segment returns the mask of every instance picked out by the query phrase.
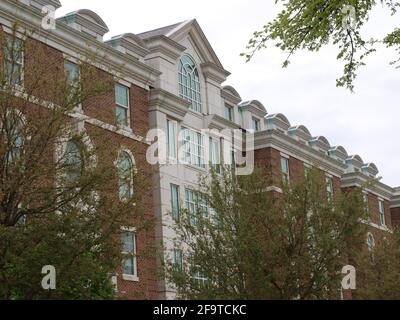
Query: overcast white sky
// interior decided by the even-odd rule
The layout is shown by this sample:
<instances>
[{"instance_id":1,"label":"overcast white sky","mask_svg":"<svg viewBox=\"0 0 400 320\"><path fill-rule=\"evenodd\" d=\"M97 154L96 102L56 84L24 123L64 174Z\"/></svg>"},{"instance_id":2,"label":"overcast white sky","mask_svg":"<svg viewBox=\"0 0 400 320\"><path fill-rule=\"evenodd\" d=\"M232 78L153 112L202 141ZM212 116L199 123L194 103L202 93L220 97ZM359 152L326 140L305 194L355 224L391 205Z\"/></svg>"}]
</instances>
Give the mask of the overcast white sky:
<instances>
[{"instance_id":1,"label":"overcast white sky","mask_svg":"<svg viewBox=\"0 0 400 320\"><path fill-rule=\"evenodd\" d=\"M292 125L305 124L313 136L324 135L332 145L343 145L350 154L359 154L365 162L373 162L377 165L384 182L392 186L400 186L400 173L399 169L400 155L399 135L400 119L400 70L396 70L388 63L396 57L393 51L385 49L369 58L367 66L363 68L356 83L356 91L353 95L344 89L335 87L335 80L341 73L341 65L336 62L336 51L332 46L314 54L303 52L295 56L288 69L280 69L285 55L274 49L260 52L252 62L246 64L244 59L238 55L243 51L252 33L274 17L278 10L273 0L203 0L199 1L163 0L141 1L113 0L61 0L63 7L57 11L57 17L78 9L91 9L101 16L111 31L105 38L127 32L138 33L192 18L196 18L225 68L232 73L227 82L236 88L244 100L256 99L261 101L270 113L285 113ZM388 11L378 6L371 15L370 21L364 32L368 36L381 37L396 27L400 27L399 17L388 17Z\"/></svg>"}]
</instances>

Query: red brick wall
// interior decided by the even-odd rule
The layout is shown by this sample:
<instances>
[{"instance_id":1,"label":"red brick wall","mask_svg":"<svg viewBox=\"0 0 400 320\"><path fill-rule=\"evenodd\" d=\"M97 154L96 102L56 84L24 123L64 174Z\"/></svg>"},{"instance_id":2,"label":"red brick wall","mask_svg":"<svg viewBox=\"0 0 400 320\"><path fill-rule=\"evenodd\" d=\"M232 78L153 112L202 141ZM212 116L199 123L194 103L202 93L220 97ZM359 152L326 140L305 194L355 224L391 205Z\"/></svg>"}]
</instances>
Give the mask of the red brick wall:
<instances>
[{"instance_id":1,"label":"red brick wall","mask_svg":"<svg viewBox=\"0 0 400 320\"><path fill-rule=\"evenodd\" d=\"M154 225L150 225L149 229L140 230L137 234L137 269L139 282L127 281L122 279L121 274L121 270L116 270L119 275L117 284L119 295L122 299L156 299L158 290L157 283L157 270L155 250L156 245ZM152 196L152 168L146 160L146 155L147 145L122 136L115 133L98 128L91 125L87 125L87 133L96 139L104 139L108 142L111 154L116 154L122 147L131 151L135 158L135 163L137 171L135 178L138 182L134 188L134 192L138 197L138 208L145 208L143 219L147 222L154 222L154 212ZM142 226L144 221L137 221L136 217L132 216L132 224ZM118 187L116 182L110 182L115 184L116 196Z\"/></svg>"},{"instance_id":2,"label":"red brick wall","mask_svg":"<svg viewBox=\"0 0 400 320\"><path fill-rule=\"evenodd\" d=\"M397 227L400 226L400 207L396 207L398 208L391 208L390 210L391 214L391 218L393 227Z\"/></svg>"},{"instance_id":3,"label":"red brick wall","mask_svg":"<svg viewBox=\"0 0 400 320\"><path fill-rule=\"evenodd\" d=\"M66 90L58 85L64 82L65 78L63 53L53 48L47 46L29 38L25 42L25 89L31 89L33 94L48 101L57 102L55 97L64 96L59 90ZM135 190L136 194L140 195L138 201L138 207L145 208L145 221L152 221L154 217L154 212L152 196L152 167L146 162L146 155L147 145L143 143L122 136L112 132L86 123L86 130L93 142L100 137L101 141L107 143L110 148L110 154L122 147L130 149L134 156L137 169L137 174L136 178L139 184ZM135 282L126 281L119 277L118 282L119 295L123 299L157 299L157 276L155 249L155 231L152 225L149 229L137 232L137 266L139 281ZM82 66L83 85L89 87L90 92L98 84L104 83L107 87L106 92L86 100L82 104L84 114L110 124L115 124L115 104L114 81L113 77L102 70L92 67ZM133 84L130 89L130 109L131 125L135 134L145 135L149 127L148 114L148 91ZM0 45L3 44L3 32L0 27ZM39 78L46 80L38 86L37 82ZM115 192L118 196L118 188L115 184ZM0 59L3 53L0 49ZM4 65L2 59L0 65ZM38 77L38 69L41 73ZM131 223L135 224L134 218ZM120 270L116 271L121 274Z\"/></svg>"}]
</instances>

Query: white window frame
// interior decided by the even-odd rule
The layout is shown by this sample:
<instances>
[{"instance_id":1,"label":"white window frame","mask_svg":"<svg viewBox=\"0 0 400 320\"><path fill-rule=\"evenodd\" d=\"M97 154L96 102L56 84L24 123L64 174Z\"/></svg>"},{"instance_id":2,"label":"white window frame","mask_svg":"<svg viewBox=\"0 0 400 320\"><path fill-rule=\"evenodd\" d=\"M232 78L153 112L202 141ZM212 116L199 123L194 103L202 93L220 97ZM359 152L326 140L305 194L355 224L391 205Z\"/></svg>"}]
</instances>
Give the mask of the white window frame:
<instances>
[{"instance_id":1,"label":"white window frame","mask_svg":"<svg viewBox=\"0 0 400 320\"><path fill-rule=\"evenodd\" d=\"M363 199L364 209L365 213L368 218L369 221L371 217L370 216L370 211L369 196L368 192L364 191L363 192L363 196L362 194Z\"/></svg>"},{"instance_id":2,"label":"white window frame","mask_svg":"<svg viewBox=\"0 0 400 320\"><path fill-rule=\"evenodd\" d=\"M176 184L172 183L170 184L171 202L171 212L172 216L175 221L180 221L180 210L181 206L180 191L180 186ZM178 208L175 208L179 211L175 212L174 211L174 200L173 193L174 187L176 188L177 204Z\"/></svg>"},{"instance_id":3,"label":"white window frame","mask_svg":"<svg viewBox=\"0 0 400 320\"><path fill-rule=\"evenodd\" d=\"M202 107L201 86L200 73L198 68L193 58L187 54L183 54L180 59L178 66L178 77L179 95L184 99L190 102L189 110L193 111L197 113L202 113ZM184 62L184 58L188 58L192 65L192 70L187 70ZM195 98L192 98L194 94Z\"/></svg>"},{"instance_id":4,"label":"white window frame","mask_svg":"<svg viewBox=\"0 0 400 320\"><path fill-rule=\"evenodd\" d=\"M122 227L121 229L123 233L129 233L133 235L133 242L134 240L133 247L133 253L122 251L123 249L123 244L121 241L121 248L122 246L121 252L122 255L131 255L133 254L132 259L132 261L134 269L134 273L133 275L127 274L124 273L124 267L122 263L122 279L127 281L138 282L139 282L138 272L137 259L137 237L136 228L132 228ZM121 262L124 263L125 259Z\"/></svg>"},{"instance_id":5,"label":"white window frame","mask_svg":"<svg viewBox=\"0 0 400 320\"><path fill-rule=\"evenodd\" d=\"M179 266L179 270L177 271L183 271L184 266L183 257L183 250L179 248L174 248L173 253L174 259L173 264L175 269L176 268ZM178 255L180 259L180 261L177 261Z\"/></svg>"},{"instance_id":6,"label":"white window frame","mask_svg":"<svg viewBox=\"0 0 400 320\"><path fill-rule=\"evenodd\" d=\"M333 177L328 175L327 174L325 179L326 183L326 189L328 201L332 202L334 198L334 184Z\"/></svg>"},{"instance_id":7,"label":"white window frame","mask_svg":"<svg viewBox=\"0 0 400 320\"><path fill-rule=\"evenodd\" d=\"M220 139L209 137L209 165L211 165L217 173L221 173L221 165L222 163L221 158L222 160L221 151L221 143Z\"/></svg>"},{"instance_id":8,"label":"white window frame","mask_svg":"<svg viewBox=\"0 0 400 320\"><path fill-rule=\"evenodd\" d=\"M167 149L167 155L168 159L173 160L177 160L178 154L178 122L174 120L168 119L167 120ZM171 140L173 140L173 145L171 144ZM171 130L172 129L175 131L171 132Z\"/></svg>"},{"instance_id":9,"label":"white window frame","mask_svg":"<svg viewBox=\"0 0 400 320\"><path fill-rule=\"evenodd\" d=\"M16 34L11 34L7 32L4 32L4 43L3 52L4 56L3 59L4 76L5 78L6 71L6 67L7 63L12 64L16 64L21 67L20 80L19 78L20 82L19 84L12 84L11 81L7 84L20 90L24 87L25 75L25 39L24 39ZM18 62L12 61L13 59L9 57L5 54L5 49L7 39L8 37L11 41L14 40L14 45L16 41L20 41L21 43L21 61Z\"/></svg>"},{"instance_id":10,"label":"white window frame","mask_svg":"<svg viewBox=\"0 0 400 320\"><path fill-rule=\"evenodd\" d=\"M367 245L368 251L372 252L375 246L375 239L373 235L369 232L367 235L366 243ZM373 241L370 241L371 240Z\"/></svg>"},{"instance_id":11,"label":"white window frame","mask_svg":"<svg viewBox=\"0 0 400 320\"><path fill-rule=\"evenodd\" d=\"M234 122L234 107L228 104L225 104L224 107L224 113L225 119L229 121Z\"/></svg>"},{"instance_id":12,"label":"white window frame","mask_svg":"<svg viewBox=\"0 0 400 320\"><path fill-rule=\"evenodd\" d=\"M183 145L182 148L182 162L186 164L195 166L201 168L205 168L205 150L204 135L198 132L188 128L182 127L180 131L180 142L181 140Z\"/></svg>"},{"instance_id":13,"label":"white window frame","mask_svg":"<svg viewBox=\"0 0 400 320\"><path fill-rule=\"evenodd\" d=\"M378 204L379 218L379 222L381 226L385 227L386 225L385 207L385 203L383 199L378 199Z\"/></svg>"},{"instance_id":14,"label":"white window frame","mask_svg":"<svg viewBox=\"0 0 400 320\"><path fill-rule=\"evenodd\" d=\"M281 155L280 160L280 169L282 178L282 182L285 184L289 183L290 181L290 166L289 159L287 156ZM286 164L287 168L287 172L284 171L283 162L283 160Z\"/></svg>"},{"instance_id":15,"label":"white window frame","mask_svg":"<svg viewBox=\"0 0 400 320\"><path fill-rule=\"evenodd\" d=\"M189 222L192 223L193 221L193 225L196 225L197 217L197 213L199 209L199 207L203 209L204 214L205 212L204 217L210 217L210 210L207 204L208 203L202 203L201 198L205 196L203 195L198 191L196 191L188 187L186 188L185 189L185 208L187 209L189 216Z\"/></svg>"},{"instance_id":16,"label":"white window frame","mask_svg":"<svg viewBox=\"0 0 400 320\"><path fill-rule=\"evenodd\" d=\"M81 72L79 64L74 61L72 61L68 59L64 59L64 71L67 72L66 68L66 64L68 64L76 66L78 73L78 77L77 81L79 81L75 84L70 84L71 87L74 87L75 90L81 90L80 82L81 80ZM79 103L74 109L75 109L74 111L78 113L83 113L82 104L83 103ZM68 77L67 82L69 79Z\"/></svg>"},{"instance_id":17,"label":"white window frame","mask_svg":"<svg viewBox=\"0 0 400 320\"><path fill-rule=\"evenodd\" d=\"M120 83L115 83L115 112L117 127L120 127L124 129L131 130L130 107L130 103L131 105L130 98L130 87L124 84ZM117 86L119 86L125 88L127 92L127 106L122 105L117 102L117 98L116 91ZM122 124L118 122L117 110L118 108L122 108L126 110L127 116L126 121L127 123Z\"/></svg>"},{"instance_id":18,"label":"white window frame","mask_svg":"<svg viewBox=\"0 0 400 320\"><path fill-rule=\"evenodd\" d=\"M130 191L130 199L134 196L134 176L137 172L136 166L135 159L132 153L129 149L125 148L124 148L119 151L118 156L114 164L116 167L118 171L119 169L119 163L121 155L124 153L129 157L131 163L130 182L130 187L129 185ZM120 201L125 201L129 200L129 199L124 199L120 197L120 186L119 184L120 180L119 171L118 173L118 194Z\"/></svg>"},{"instance_id":19,"label":"white window frame","mask_svg":"<svg viewBox=\"0 0 400 320\"><path fill-rule=\"evenodd\" d=\"M254 130L254 132L258 132L261 131L261 120L259 118L253 117L252 118L252 130Z\"/></svg>"}]
</instances>

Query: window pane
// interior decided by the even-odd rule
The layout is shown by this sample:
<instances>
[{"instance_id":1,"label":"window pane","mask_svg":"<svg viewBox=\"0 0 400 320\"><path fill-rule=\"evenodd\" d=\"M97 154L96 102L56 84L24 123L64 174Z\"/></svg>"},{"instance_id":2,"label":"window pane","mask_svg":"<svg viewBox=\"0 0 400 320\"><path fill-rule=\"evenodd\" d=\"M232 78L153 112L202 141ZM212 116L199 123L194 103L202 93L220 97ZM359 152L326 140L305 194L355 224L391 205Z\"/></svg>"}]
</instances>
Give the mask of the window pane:
<instances>
[{"instance_id":1,"label":"window pane","mask_svg":"<svg viewBox=\"0 0 400 320\"><path fill-rule=\"evenodd\" d=\"M64 65L65 66L65 70L67 75L67 79L68 83L72 85L79 81L79 69L77 65L68 61L66 61Z\"/></svg>"},{"instance_id":2,"label":"window pane","mask_svg":"<svg viewBox=\"0 0 400 320\"><path fill-rule=\"evenodd\" d=\"M117 106L116 109L117 123L120 125L128 126L128 113L127 115L128 110L127 109L123 107Z\"/></svg>"},{"instance_id":3,"label":"window pane","mask_svg":"<svg viewBox=\"0 0 400 320\"><path fill-rule=\"evenodd\" d=\"M119 189L119 196L120 200L124 200L128 199L132 197L133 177L133 167L131 159L128 153L122 152L119 157L118 162Z\"/></svg>"},{"instance_id":4,"label":"window pane","mask_svg":"<svg viewBox=\"0 0 400 320\"><path fill-rule=\"evenodd\" d=\"M70 140L67 144L66 149L65 156L64 154L65 160L65 165L67 172L67 176L68 180L72 182L77 180L80 177L82 169L82 156L80 148L78 144L74 141Z\"/></svg>"},{"instance_id":5,"label":"window pane","mask_svg":"<svg viewBox=\"0 0 400 320\"><path fill-rule=\"evenodd\" d=\"M183 257L182 250L179 249L175 249L174 252L174 265L177 271L182 271L183 269Z\"/></svg>"},{"instance_id":6,"label":"window pane","mask_svg":"<svg viewBox=\"0 0 400 320\"><path fill-rule=\"evenodd\" d=\"M167 144L168 156L171 158L176 159L177 157L177 124L175 121L167 120Z\"/></svg>"},{"instance_id":7,"label":"window pane","mask_svg":"<svg viewBox=\"0 0 400 320\"><path fill-rule=\"evenodd\" d=\"M124 259L123 266L123 274L130 275L135 275L134 258L135 257L126 257L128 258Z\"/></svg>"},{"instance_id":8,"label":"window pane","mask_svg":"<svg viewBox=\"0 0 400 320\"><path fill-rule=\"evenodd\" d=\"M172 184L171 185L171 202L173 218L177 221L179 221L180 215L179 193L179 186Z\"/></svg>"},{"instance_id":9,"label":"window pane","mask_svg":"<svg viewBox=\"0 0 400 320\"><path fill-rule=\"evenodd\" d=\"M132 254L134 253L134 234L131 232L126 232L121 235L122 244L122 251L123 253Z\"/></svg>"},{"instance_id":10,"label":"window pane","mask_svg":"<svg viewBox=\"0 0 400 320\"><path fill-rule=\"evenodd\" d=\"M128 101L128 88L122 85L118 84L116 84L115 89L116 103L121 106L128 108L129 104Z\"/></svg>"},{"instance_id":11,"label":"window pane","mask_svg":"<svg viewBox=\"0 0 400 320\"><path fill-rule=\"evenodd\" d=\"M180 58L179 74L178 78L179 80L179 92L181 97L192 103L189 108L197 112L201 112L201 96L200 83L199 76L197 68L195 64L189 56L185 55Z\"/></svg>"}]
</instances>

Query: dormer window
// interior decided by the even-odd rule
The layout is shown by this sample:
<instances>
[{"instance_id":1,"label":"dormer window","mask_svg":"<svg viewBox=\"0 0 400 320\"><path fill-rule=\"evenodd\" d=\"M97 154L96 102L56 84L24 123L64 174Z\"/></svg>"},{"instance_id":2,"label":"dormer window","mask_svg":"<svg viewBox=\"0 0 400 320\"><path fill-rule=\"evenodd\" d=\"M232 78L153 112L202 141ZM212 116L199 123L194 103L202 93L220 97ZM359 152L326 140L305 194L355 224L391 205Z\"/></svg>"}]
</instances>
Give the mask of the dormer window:
<instances>
[{"instance_id":1,"label":"dormer window","mask_svg":"<svg viewBox=\"0 0 400 320\"><path fill-rule=\"evenodd\" d=\"M256 118L252 118L252 128L254 131L255 132L261 131L260 130L260 120Z\"/></svg>"},{"instance_id":2,"label":"dormer window","mask_svg":"<svg viewBox=\"0 0 400 320\"><path fill-rule=\"evenodd\" d=\"M202 112L201 97L201 91L199 75L197 67L192 59L187 55L183 55L180 60L179 67L179 93L181 97L191 102L190 109L197 112Z\"/></svg>"},{"instance_id":3,"label":"dormer window","mask_svg":"<svg viewBox=\"0 0 400 320\"><path fill-rule=\"evenodd\" d=\"M225 118L230 121L233 122L234 118L233 120L233 107L229 106L230 105L225 105Z\"/></svg>"}]
</instances>

